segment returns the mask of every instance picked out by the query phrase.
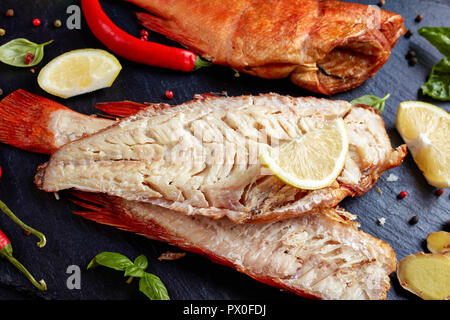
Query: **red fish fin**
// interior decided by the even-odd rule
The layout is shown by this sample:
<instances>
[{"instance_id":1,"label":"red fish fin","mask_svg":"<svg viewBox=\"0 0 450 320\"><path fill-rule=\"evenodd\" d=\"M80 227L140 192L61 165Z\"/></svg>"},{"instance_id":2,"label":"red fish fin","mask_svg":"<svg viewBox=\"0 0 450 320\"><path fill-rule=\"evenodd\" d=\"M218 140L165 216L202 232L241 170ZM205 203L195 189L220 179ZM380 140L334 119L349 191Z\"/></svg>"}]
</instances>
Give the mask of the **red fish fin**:
<instances>
[{"instance_id":1,"label":"red fish fin","mask_svg":"<svg viewBox=\"0 0 450 320\"><path fill-rule=\"evenodd\" d=\"M136 218L123 207L121 198L109 196L104 194L75 191L71 191L70 193L72 197L70 201L86 210L75 210L74 213L90 220L103 224L113 226L124 231L133 232L144 236L148 238L161 241L165 241L163 229L149 221L140 220Z\"/></svg>"},{"instance_id":2,"label":"red fish fin","mask_svg":"<svg viewBox=\"0 0 450 320\"><path fill-rule=\"evenodd\" d=\"M161 103L153 103L155 104L147 103L142 104L137 102L127 101L123 101L119 102L111 102L99 103L94 107L106 113L120 118L123 117L128 117L134 115L143 110L146 110L147 115L157 115L160 111L171 107L172 106L167 104Z\"/></svg>"},{"instance_id":3,"label":"red fish fin","mask_svg":"<svg viewBox=\"0 0 450 320\"><path fill-rule=\"evenodd\" d=\"M169 21L150 14L141 12L137 12L136 15L139 23L144 27L148 29L161 34L189 48L195 48L195 41L189 38L179 30L177 26Z\"/></svg>"},{"instance_id":4,"label":"red fish fin","mask_svg":"<svg viewBox=\"0 0 450 320\"><path fill-rule=\"evenodd\" d=\"M63 110L74 112L66 107L53 101L20 89L5 97L0 103L0 142L22 149L29 151L47 154L51 154L57 149L54 145L54 134L48 127L50 116L54 111Z\"/></svg>"},{"instance_id":5,"label":"red fish fin","mask_svg":"<svg viewBox=\"0 0 450 320\"><path fill-rule=\"evenodd\" d=\"M149 107L148 105L130 101L122 101L118 102L111 102L99 103L94 107L104 112L113 116L120 117L126 117L131 116L135 114L144 109Z\"/></svg>"},{"instance_id":6,"label":"red fish fin","mask_svg":"<svg viewBox=\"0 0 450 320\"><path fill-rule=\"evenodd\" d=\"M122 203L123 199L104 194L75 191L70 191L71 196L70 201L86 210L75 210L74 213L88 219L99 223L116 227L122 230L137 233L151 239L170 243L182 249L203 255L215 262L228 266L233 266L233 263L220 257L206 249L188 244L185 240L179 238L171 234L160 225L150 220L140 220L134 217Z\"/></svg>"}]
</instances>

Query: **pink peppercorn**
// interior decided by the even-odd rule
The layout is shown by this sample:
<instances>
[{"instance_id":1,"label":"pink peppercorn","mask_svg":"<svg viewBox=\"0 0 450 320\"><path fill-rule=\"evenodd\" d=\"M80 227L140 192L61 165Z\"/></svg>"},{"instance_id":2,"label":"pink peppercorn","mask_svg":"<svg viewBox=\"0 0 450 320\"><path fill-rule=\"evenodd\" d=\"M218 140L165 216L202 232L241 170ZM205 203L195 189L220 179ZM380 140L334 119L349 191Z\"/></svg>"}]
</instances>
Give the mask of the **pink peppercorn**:
<instances>
[{"instance_id":1,"label":"pink peppercorn","mask_svg":"<svg viewBox=\"0 0 450 320\"><path fill-rule=\"evenodd\" d=\"M168 99L172 99L174 95L172 91L168 90L166 90L165 95Z\"/></svg>"},{"instance_id":2,"label":"pink peppercorn","mask_svg":"<svg viewBox=\"0 0 450 320\"><path fill-rule=\"evenodd\" d=\"M402 191L398 194L397 198L398 196L398 199L402 199L408 196L408 193L406 191Z\"/></svg>"}]
</instances>

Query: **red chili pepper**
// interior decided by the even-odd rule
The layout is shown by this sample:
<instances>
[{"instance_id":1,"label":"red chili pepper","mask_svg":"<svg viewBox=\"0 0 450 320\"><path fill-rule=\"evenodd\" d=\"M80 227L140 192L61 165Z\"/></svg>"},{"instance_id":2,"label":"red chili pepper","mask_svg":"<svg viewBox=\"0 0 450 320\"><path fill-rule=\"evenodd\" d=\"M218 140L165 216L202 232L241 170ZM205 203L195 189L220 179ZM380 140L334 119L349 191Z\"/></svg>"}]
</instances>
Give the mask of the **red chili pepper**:
<instances>
[{"instance_id":1,"label":"red chili pepper","mask_svg":"<svg viewBox=\"0 0 450 320\"><path fill-rule=\"evenodd\" d=\"M38 25L39 27L41 23L40 19L36 18L37 19L34 19L32 23L33 23L33 25L37 27Z\"/></svg>"},{"instance_id":2,"label":"red chili pepper","mask_svg":"<svg viewBox=\"0 0 450 320\"><path fill-rule=\"evenodd\" d=\"M436 195L439 196L440 196L444 194L444 190L443 189L440 189L436 190Z\"/></svg>"},{"instance_id":3,"label":"red chili pepper","mask_svg":"<svg viewBox=\"0 0 450 320\"><path fill-rule=\"evenodd\" d=\"M99 0L82 0L81 3L83 12L88 25L95 36L108 48L113 52L122 57L132 61L153 66L188 72L211 65L208 61L204 60L194 53L190 51L178 48L166 46L158 43L153 42L143 41L127 33L115 25L108 17L101 7Z\"/></svg>"},{"instance_id":4,"label":"red chili pepper","mask_svg":"<svg viewBox=\"0 0 450 320\"><path fill-rule=\"evenodd\" d=\"M8 237L0 229L0 256L5 258L9 261L27 277L32 284L36 287L41 290L46 290L47 286L44 280L36 281L34 277L31 274L18 260L13 257L13 251L11 243ZM41 246L45 245L45 236L41 233L33 229L26 225L21 221L8 209L4 203L0 201L0 209L13 219L13 221L18 224L27 231L34 234L39 236L42 240L37 245Z\"/></svg>"}]
</instances>

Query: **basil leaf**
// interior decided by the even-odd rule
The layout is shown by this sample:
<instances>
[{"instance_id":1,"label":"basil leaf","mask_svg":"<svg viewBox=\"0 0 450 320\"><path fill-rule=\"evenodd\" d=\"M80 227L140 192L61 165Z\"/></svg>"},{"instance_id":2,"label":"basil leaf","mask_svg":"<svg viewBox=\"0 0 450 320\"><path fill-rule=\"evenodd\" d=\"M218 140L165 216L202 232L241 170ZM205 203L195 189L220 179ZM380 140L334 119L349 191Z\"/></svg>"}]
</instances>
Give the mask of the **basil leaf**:
<instances>
[{"instance_id":1,"label":"basil leaf","mask_svg":"<svg viewBox=\"0 0 450 320\"><path fill-rule=\"evenodd\" d=\"M423 27L417 30L417 33L426 39L442 53L446 57L450 58L450 27Z\"/></svg>"},{"instance_id":2,"label":"basil leaf","mask_svg":"<svg viewBox=\"0 0 450 320\"><path fill-rule=\"evenodd\" d=\"M44 53L44 47L54 41L52 40L46 43L38 44L34 43L26 39L22 38L18 38L11 41L1 46L0 47L0 61L4 63L12 66L21 67L31 67L36 65L43 59ZM28 53L35 55L29 64L25 64L25 59Z\"/></svg>"},{"instance_id":3,"label":"basil leaf","mask_svg":"<svg viewBox=\"0 0 450 320\"><path fill-rule=\"evenodd\" d=\"M390 97L390 94L387 94L384 98L380 98L374 95L365 95L359 98L352 100L351 103L352 105L361 104L371 106L375 108L382 114L385 108L385 104L386 100Z\"/></svg>"},{"instance_id":4,"label":"basil leaf","mask_svg":"<svg viewBox=\"0 0 450 320\"><path fill-rule=\"evenodd\" d=\"M93 260L89 264L87 269L100 265L114 269L120 271L125 271L127 267L132 266L133 262L128 258L122 254L111 252L102 252L95 256Z\"/></svg>"},{"instance_id":5,"label":"basil leaf","mask_svg":"<svg viewBox=\"0 0 450 320\"><path fill-rule=\"evenodd\" d=\"M450 101L450 58L445 58L433 66L432 70L427 82L423 84L421 88L423 93L435 99L445 101Z\"/></svg>"},{"instance_id":6,"label":"basil leaf","mask_svg":"<svg viewBox=\"0 0 450 320\"><path fill-rule=\"evenodd\" d=\"M145 273L144 270L139 267L135 265L131 265L131 266L126 267L124 276L127 277L127 276L136 277L143 277Z\"/></svg>"},{"instance_id":7,"label":"basil leaf","mask_svg":"<svg viewBox=\"0 0 450 320\"><path fill-rule=\"evenodd\" d=\"M155 275L146 272L139 282L139 287L140 291L144 293L149 299L154 300L170 300L167 290L160 278Z\"/></svg>"},{"instance_id":8,"label":"basil leaf","mask_svg":"<svg viewBox=\"0 0 450 320\"><path fill-rule=\"evenodd\" d=\"M140 255L135 259L134 264L135 266L140 268L140 269L144 270L146 269L148 265L148 261L146 257L144 255Z\"/></svg>"}]
</instances>

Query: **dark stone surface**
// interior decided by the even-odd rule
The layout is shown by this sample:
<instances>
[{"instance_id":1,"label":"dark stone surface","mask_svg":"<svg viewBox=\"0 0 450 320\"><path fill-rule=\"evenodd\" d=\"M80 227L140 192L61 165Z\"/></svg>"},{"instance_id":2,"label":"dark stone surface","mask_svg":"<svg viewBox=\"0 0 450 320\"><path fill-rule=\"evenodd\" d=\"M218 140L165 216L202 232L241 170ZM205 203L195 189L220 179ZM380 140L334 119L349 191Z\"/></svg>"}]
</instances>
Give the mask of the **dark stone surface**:
<instances>
[{"instance_id":1,"label":"dark stone surface","mask_svg":"<svg viewBox=\"0 0 450 320\"><path fill-rule=\"evenodd\" d=\"M167 286L172 299L301 299L294 295L271 288L233 270L213 263L200 256L189 253L180 261L160 262L156 258L166 250L177 250L171 246L86 220L71 213L72 206L67 200L67 195L63 192L58 202L53 195L38 191L33 182L36 167L47 160L47 156L34 154L0 145L0 163L3 168L3 176L0 182L0 198L24 221L47 235L48 245L40 250L33 236L26 237L20 229L4 216L0 214L0 226L12 240L15 256L27 266L37 278L46 280L49 290L44 293L36 291L21 274L4 260L0 261L0 299L103 299L146 299L137 289L137 283L126 284L121 273L107 269L86 270L87 263L100 251L114 251L123 253L133 259L143 253L150 261L148 270L160 276ZM66 7L80 2L74 0L20 1L20 6L16 0L1 0L0 5L0 28L5 28L8 34L0 39L0 45L14 38L23 37L35 42L42 42L54 39L54 43L46 48L45 57L33 75L28 69L15 68L0 64L0 87L6 95L19 88L53 99L77 111L88 114L95 113L93 106L97 102L125 100L163 102L166 88L175 92L171 104L178 104L191 99L197 93L228 91L228 95L253 94L272 92L297 96L306 96L312 94L292 85L288 80L270 81L243 75L237 78L230 68L216 67L191 73L183 73L143 66L120 59L124 68L111 88L65 100L50 96L40 89L36 80L38 70L53 58L67 51L80 48L103 48L102 44L95 39L83 21L82 30L69 30L64 27L67 18ZM341 206L358 215L363 230L387 242L393 247L398 259L424 249L424 241L428 233L440 230L450 218L449 191L439 198L434 195L435 188L428 185L409 155L402 166L390 171L400 177L397 182L386 182L386 173L376 185L383 193L379 194L373 189L362 197L344 200ZM383 117L393 145L398 146L402 141L394 126L397 107L402 100L428 100L417 92L431 68L441 57L440 53L415 33L410 39L402 38L393 51L390 60L375 76L360 87L331 98L351 100L365 94L384 95L391 92ZM415 30L420 26L449 26L450 1L395 0L386 2L385 9L403 14L407 28ZM118 25L132 34L138 35L140 29L133 16L134 7L119 1L102 1L105 10ZM66 285L68 265L79 265L82 271L81 290L69 290ZM418 299L401 288L393 273L388 300ZM410 48L417 52L418 64L409 68L405 55ZM177 45L152 32L149 39ZM398 201L395 196L402 190L407 190L410 196ZM14 18L6 18L3 12L13 7L16 13ZM42 25L36 29L31 23L36 16L42 20ZM63 20L63 27L57 29L52 26L55 19ZM415 214L421 219L413 226L407 222ZM414 19L420 12L425 16L420 24L415 23ZM376 224L379 217L387 218L384 227ZM449 103L432 102L449 110ZM356 1L367 4L377 4L373 1Z\"/></svg>"}]
</instances>

